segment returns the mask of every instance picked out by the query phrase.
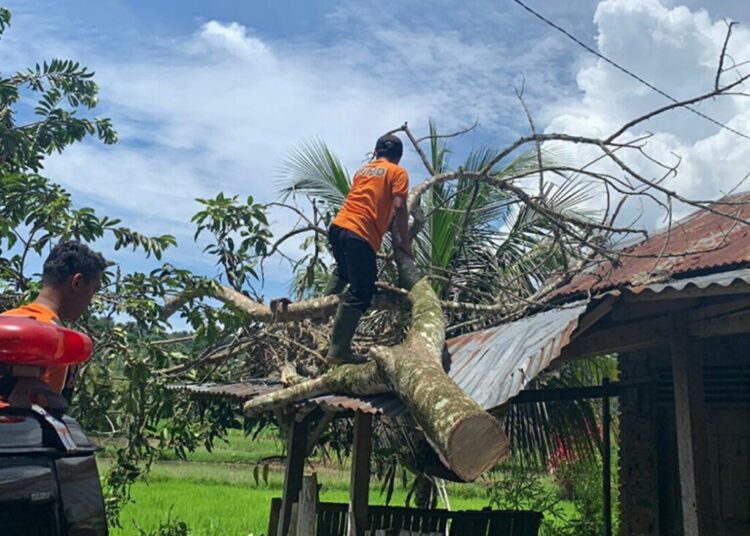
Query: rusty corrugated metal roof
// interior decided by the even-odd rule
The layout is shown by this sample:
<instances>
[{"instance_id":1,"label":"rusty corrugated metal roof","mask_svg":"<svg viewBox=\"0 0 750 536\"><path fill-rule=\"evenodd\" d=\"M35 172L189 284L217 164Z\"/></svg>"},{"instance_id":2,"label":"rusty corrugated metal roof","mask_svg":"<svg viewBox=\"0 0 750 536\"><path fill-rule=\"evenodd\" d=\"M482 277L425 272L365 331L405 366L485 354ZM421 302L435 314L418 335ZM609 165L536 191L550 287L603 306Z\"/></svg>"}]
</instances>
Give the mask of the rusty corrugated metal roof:
<instances>
[{"instance_id":1,"label":"rusty corrugated metal roof","mask_svg":"<svg viewBox=\"0 0 750 536\"><path fill-rule=\"evenodd\" d=\"M514 322L457 337L447 341L452 360L450 375L462 389L486 409L492 409L503 404L523 389L527 383L547 367L560 353L578 324L579 317L586 309L588 301L582 301L521 319ZM393 417L401 415L408 411L395 395L389 394L361 397L333 394L313 398L308 401L330 411L359 411ZM254 382L221 385L209 384L173 385L170 389L189 393L191 397L206 399L228 399L240 401L248 400L257 395L281 389L282 385L278 382L269 380L258 380Z\"/></svg>"},{"instance_id":2,"label":"rusty corrugated metal roof","mask_svg":"<svg viewBox=\"0 0 750 536\"><path fill-rule=\"evenodd\" d=\"M461 388L487 410L500 406L515 396L535 377L552 363L570 341L572 335L591 302L587 300L572 303L561 307L522 318L516 321L460 336L447 341L452 358L451 376ZM691 288L706 289L716 287L750 286L750 268L683 279L674 279L664 283L627 287L626 291L635 294L662 293L670 291L681 292Z\"/></svg>"},{"instance_id":3,"label":"rusty corrugated metal roof","mask_svg":"<svg viewBox=\"0 0 750 536\"><path fill-rule=\"evenodd\" d=\"M485 409L490 410L502 405L515 396L534 378L554 361L569 342L588 306L596 301L582 300L539 313L505 324L456 337L447 341L452 360L450 375L459 386ZM681 279L673 279L666 282L627 287L626 292L635 294L662 293L671 291L680 292L693 288L700 289L750 285L750 268ZM408 410L395 395L387 394L360 397L332 394L313 398L308 401L328 411L357 411L394 417L404 414ZM171 385L170 390L183 391L196 398L248 400L260 394L282 389L281 383L273 380L258 380L250 382L223 385L205 384Z\"/></svg>"},{"instance_id":4,"label":"rusty corrugated metal roof","mask_svg":"<svg viewBox=\"0 0 750 536\"><path fill-rule=\"evenodd\" d=\"M456 337L447 341L452 360L450 375L459 386L485 409L491 409L503 404L520 392L529 382L557 358L578 325L579 318L585 311L589 302L585 300L523 318L513 322Z\"/></svg>"},{"instance_id":5,"label":"rusty corrugated metal roof","mask_svg":"<svg viewBox=\"0 0 750 536\"><path fill-rule=\"evenodd\" d=\"M408 412L408 410L399 399L398 397L392 394L382 394L365 397L361 397L338 395L327 395L314 398L310 401L316 404L325 410L330 411L337 411L346 410L359 411L365 413L384 415L390 417L398 417Z\"/></svg>"},{"instance_id":6,"label":"rusty corrugated metal roof","mask_svg":"<svg viewBox=\"0 0 750 536\"><path fill-rule=\"evenodd\" d=\"M173 384L166 387L171 391L187 393L191 398L202 400L230 400L242 403L259 395L283 389L283 385L278 381L266 379L245 382L229 384ZM395 417L405 414L408 410L397 397L391 394L378 395L361 397L341 395L328 395L316 397L304 402L315 404L327 411L360 411L366 413Z\"/></svg>"},{"instance_id":7,"label":"rusty corrugated metal roof","mask_svg":"<svg viewBox=\"0 0 750 536\"><path fill-rule=\"evenodd\" d=\"M230 384L176 384L168 385L167 389L172 391L189 393L192 398L201 399L226 399L238 401L245 401L258 395L274 391L283 387L279 381L262 379Z\"/></svg>"},{"instance_id":8,"label":"rusty corrugated metal roof","mask_svg":"<svg viewBox=\"0 0 750 536\"><path fill-rule=\"evenodd\" d=\"M593 266L550 295L549 299L568 297L575 295L628 286L637 287L658 283L691 273L713 270L717 271L750 264L750 226L705 210L700 210L673 225L670 232L663 230L642 243L622 249L623 253L636 256L624 256L620 258L621 263L618 267L609 262ZM750 222L750 191L726 197L710 206L715 210Z\"/></svg>"}]
</instances>

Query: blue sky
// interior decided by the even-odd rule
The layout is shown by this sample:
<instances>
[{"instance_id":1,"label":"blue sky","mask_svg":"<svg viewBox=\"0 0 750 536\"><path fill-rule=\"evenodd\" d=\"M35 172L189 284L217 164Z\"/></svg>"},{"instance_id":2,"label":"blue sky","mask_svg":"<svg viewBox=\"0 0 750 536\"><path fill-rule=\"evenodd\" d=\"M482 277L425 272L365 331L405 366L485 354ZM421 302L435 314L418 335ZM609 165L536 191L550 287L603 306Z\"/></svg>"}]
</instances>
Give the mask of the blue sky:
<instances>
[{"instance_id":1,"label":"blue sky","mask_svg":"<svg viewBox=\"0 0 750 536\"><path fill-rule=\"evenodd\" d=\"M113 148L89 141L48 159L45 173L71 190L77 203L123 218L127 225L151 234L176 234L181 245L167 256L168 261L208 275L215 273L212 263L193 242L189 217L198 209L193 199L219 193L253 195L261 201L274 200L281 160L298 142L322 137L352 171L363 159L378 135L407 121L421 132L432 115L446 131L479 120L479 129L453 145L457 161L475 145L503 145L529 129L513 91L525 79L526 97L540 129L589 134L608 132L628 118L665 102L663 98L624 78L508 0L434 1L211 1L24 0L6 3L13 13L13 25L1 43L4 73L53 57L72 57L95 70L102 93L97 114L112 117L121 139ZM748 1L692 1L626 0L551 2L529 0L529 4L588 43L679 98L699 93L710 87L723 32L723 17L750 23ZM749 142L727 134L683 111L647 126L656 133L653 147L667 155L674 151L685 158L677 187L699 198L716 198L748 172ZM744 131L750 131L750 107L739 98L705 105L703 110ZM281 265L267 272L266 295L285 294L290 270ZM736 32L732 53L750 59L750 34L744 24ZM109 255L128 269L145 269L154 265L130 253ZM404 161L415 183L425 178L414 154L407 153ZM275 214L278 235L294 222L288 215ZM588 156L576 148L564 156L575 162ZM295 257L298 243L290 243L285 252Z\"/></svg>"}]
</instances>

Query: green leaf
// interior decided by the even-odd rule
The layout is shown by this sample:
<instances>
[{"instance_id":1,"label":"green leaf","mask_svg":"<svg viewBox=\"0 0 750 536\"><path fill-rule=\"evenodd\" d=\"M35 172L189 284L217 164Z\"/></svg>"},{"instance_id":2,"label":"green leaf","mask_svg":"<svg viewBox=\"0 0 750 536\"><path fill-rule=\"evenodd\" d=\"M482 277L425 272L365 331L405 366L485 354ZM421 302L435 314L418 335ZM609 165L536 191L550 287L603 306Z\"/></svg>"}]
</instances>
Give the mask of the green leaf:
<instances>
[{"instance_id":1,"label":"green leaf","mask_svg":"<svg viewBox=\"0 0 750 536\"><path fill-rule=\"evenodd\" d=\"M286 199L291 195L298 193L325 201L337 207L341 205L349 191L351 183L348 173L339 160L320 139L301 143L298 147L292 149L282 165L281 172L285 178L280 184L281 199Z\"/></svg>"}]
</instances>

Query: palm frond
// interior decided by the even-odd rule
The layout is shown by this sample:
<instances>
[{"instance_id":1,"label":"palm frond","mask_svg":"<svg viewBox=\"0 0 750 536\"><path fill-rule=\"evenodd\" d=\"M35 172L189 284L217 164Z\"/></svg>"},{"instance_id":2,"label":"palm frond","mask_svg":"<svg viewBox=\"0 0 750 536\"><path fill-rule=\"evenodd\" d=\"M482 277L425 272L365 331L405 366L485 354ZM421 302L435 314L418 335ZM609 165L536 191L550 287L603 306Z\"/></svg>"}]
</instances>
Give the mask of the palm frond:
<instances>
[{"instance_id":1,"label":"palm frond","mask_svg":"<svg viewBox=\"0 0 750 536\"><path fill-rule=\"evenodd\" d=\"M448 158L449 152L447 148L447 145L443 139L439 137L436 120L430 117L429 122L430 150L430 157L432 169L437 173L441 173L447 169L448 165Z\"/></svg>"},{"instance_id":2,"label":"palm frond","mask_svg":"<svg viewBox=\"0 0 750 536\"><path fill-rule=\"evenodd\" d=\"M279 193L285 201L290 195L298 193L324 201L334 206L342 205L350 189L351 181L347 171L339 160L322 140L312 140L301 144L292 149L282 164L281 171L284 178L280 183Z\"/></svg>"},{"instance_id":3,"label":"palm frond","mask_svg":"<svg viewBox=\"0 0 750 536\"><path fill-rule=\"evenodd\" d=\"M560 461L560 457L574 457L587 460L593 459L601 449L601 400L574 400L545 403L519 404L510 406L504 417L505 428L512 443L518 446L513 453L523 461L534 466L543 466ZM546 372L535 379L530 388L561 388L580 387L601 384L603 378L617 379L617 361L612 355L589 360L574 361Z\"/></svg>"}]
</instances>

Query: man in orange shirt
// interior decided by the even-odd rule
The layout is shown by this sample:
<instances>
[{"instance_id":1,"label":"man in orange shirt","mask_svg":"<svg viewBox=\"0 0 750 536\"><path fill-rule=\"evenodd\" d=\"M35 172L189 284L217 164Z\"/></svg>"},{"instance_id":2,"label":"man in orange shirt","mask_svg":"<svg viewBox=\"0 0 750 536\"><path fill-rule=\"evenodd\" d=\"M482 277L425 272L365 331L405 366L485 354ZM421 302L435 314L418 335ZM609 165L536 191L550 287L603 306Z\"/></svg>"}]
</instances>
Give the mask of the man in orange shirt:
<instances>
[{"instance_id":1,"label":"man in orange shirt","mask_svg":"<svg viewBox=\"0 0 750 536\"><path fill-rule=\"evenodd\" d=\"M87 311L94 296L100 286L101 277L107 265L106 261L101 254L93 251L83 244L73 240L58 243L53 249L43 265L42 288L36 299L32 303L1 313L5 315L32 318L39 321L58 324L75 321ZM47 367L41 378L70 402L72 395L72 389L78 367Z\"/></svg>"},{"instance_id":2,"label":"man in orange shirt","mask_svg":"<svg viewBox=\"0 0 750 536\"><path fill-rule=\"evenodd\" d=\"M338 307L327 357L333 363L363 363L367 359L352 354L351 345L352 338L361 317L369 306L374 292L377 275L376 254L395 214L396 227L400 237L399 248L412 257L406 201L408 194L408 174L399 164L403 151L402 141L394 135L388 133L377 140L374 160L361 168L355 173L352 186L344 204L330 226L328 236L336 263L336 267L326 290L326 294L340 293L348 283L349 288Z\"/></svg>"}]
</instances>

